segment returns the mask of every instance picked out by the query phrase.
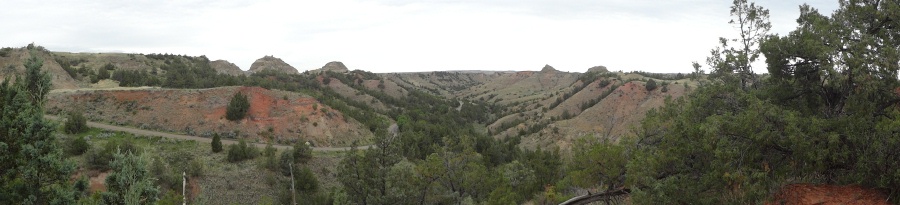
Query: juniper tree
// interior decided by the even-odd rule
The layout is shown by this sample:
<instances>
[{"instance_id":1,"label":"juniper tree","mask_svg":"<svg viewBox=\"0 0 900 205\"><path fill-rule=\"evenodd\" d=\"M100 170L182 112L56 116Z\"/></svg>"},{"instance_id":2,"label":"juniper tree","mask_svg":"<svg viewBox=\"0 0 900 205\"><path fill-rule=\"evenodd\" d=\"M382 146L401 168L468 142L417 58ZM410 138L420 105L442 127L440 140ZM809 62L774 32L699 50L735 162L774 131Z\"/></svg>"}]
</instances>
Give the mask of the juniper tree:
<instances>
[{"instance_id":1,"label":"juniper tree","mask_svg":"<svg viewBox=\"0 0 900 205\"><path fill-rule=\"evenodd\" d=\"M26 71L24 78L16 77L15 82L10 84L10 78L6 78L0 85L0 177L0 204L67 204L74 203L75 197L72 186L68 181L74 169L74 164L64 159L53 133L58 125L43 118L44 110L42 106L46 95L51 88L49 75L41 70L42 62L33 51L25 63Z\"/></svg>"}]
</instances>

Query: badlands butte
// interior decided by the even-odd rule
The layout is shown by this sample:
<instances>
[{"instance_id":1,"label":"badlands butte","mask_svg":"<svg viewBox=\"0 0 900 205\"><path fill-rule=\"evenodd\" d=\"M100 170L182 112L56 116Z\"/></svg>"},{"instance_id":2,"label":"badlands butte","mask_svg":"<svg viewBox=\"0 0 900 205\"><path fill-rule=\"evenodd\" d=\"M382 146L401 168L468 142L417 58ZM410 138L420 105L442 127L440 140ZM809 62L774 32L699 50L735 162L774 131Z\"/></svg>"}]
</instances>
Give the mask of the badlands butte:
<instances>
[{"instance_id":1,"label":"badlands butte","mask_svg":"<svg viewBox=\"0 0 900 205\"><path fill-rule=\"evenodd\" d=\"M416 115L418 112L406 112L425 101L430 106L444 106L446 114L479 116L465 123L476 125L477 131L499 139L514 137L520 138L519 146L525 148L559 148L567 151L579 137L595 137L617 141L621 136L630 135L648 110L664 105L665 99L683 96L697 86L686 75L612 71L602 66L586 68L584 73L559 71L547 64L539 71L450 71L394 73L375 73L349 68L337 61L302 72L273 55L257 59L246 71L225 60L211 60L205 57L161 54L91 53L67 53L40 49L35 54L44 61L42 69L51 75L53 88L45 106L48 114L59 115L78 109L91 121L150 130L206 137L218 134L227 138L282 144L308 141L314 146L343 146L371 144L375 135L407 119L423 119L400 115ZM22 75L25 70L23 64L29 55L25 48L6 48L0 57L0 78ZM236 122L225 119L226 107L235 92L247 95L251 104L247 117Z\"/></svg>"}]
</instances>

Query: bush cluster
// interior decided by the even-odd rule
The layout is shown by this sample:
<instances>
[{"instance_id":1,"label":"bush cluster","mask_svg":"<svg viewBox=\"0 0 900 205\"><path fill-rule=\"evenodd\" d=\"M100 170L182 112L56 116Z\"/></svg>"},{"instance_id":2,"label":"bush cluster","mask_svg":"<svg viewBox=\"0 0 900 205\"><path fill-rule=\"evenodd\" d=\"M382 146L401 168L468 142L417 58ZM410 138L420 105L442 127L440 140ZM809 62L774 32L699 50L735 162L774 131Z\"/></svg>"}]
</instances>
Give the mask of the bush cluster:
<instances>
[{"instance_id":1,"label":"bush cluster","mask_svg":"<svg viewBox=\"0 0 900 205\"><path fill-rule=\"evenodd\" d=\"M80 111L70 111L67 115L67 120L64 125L64 129L66 133L70 134L74 134L81 133L87 130L88 128L86 124L86 119Z\"/></svg>"},{"instance_id":2,"label":"bush cluster","mask_svg":"<svg viewBox=\"0 0 900 205\"><path fill-rule=\"evenodd\" d=\"M244 160L251 159L255 158L259 153L256 147L247 144L244 140L240 140L238 144L233 144L229 146L227 160L230 162L239 162Z\"/></svg>"},{"instance_id":3,"label":"bush cluster","mask_svg":"<svg viewBox=\"0 0 900 205\"><path fill-rule=\"evenodd\" d=\"M138 154L140 151L138 147L129 139L125 138L121 138L119 139L111 139L104 145L102 149L89 149L85 157L85 161L88 167L93 169L106 170L110 169L109 164L114 158L114 153L129 153Z\"/></svg>"}]
</instances>

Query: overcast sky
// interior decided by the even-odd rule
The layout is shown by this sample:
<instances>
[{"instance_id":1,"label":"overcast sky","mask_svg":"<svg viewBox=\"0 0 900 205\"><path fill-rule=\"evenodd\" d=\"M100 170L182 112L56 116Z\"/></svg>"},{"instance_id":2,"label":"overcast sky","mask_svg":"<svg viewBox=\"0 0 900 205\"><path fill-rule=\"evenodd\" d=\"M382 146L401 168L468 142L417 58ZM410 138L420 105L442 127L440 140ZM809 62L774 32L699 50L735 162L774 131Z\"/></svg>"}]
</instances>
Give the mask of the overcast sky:
<instances>
[{"instance_id":1,"label":"overcast sky","mask_svg":"<svg viewBox=\"0 0 900 205\"><path fill-rule=\"evenodd\" d=\"M639 70L655 72L691 72L691 61L703 62L719 36L733 37L737 32L728 24L730 0L439 0L425 1L403 0L270 0L256 1L240 0L218 1L196 0L167 1L77 0L43 1L27 0L7 0L0 16L0 47L20 47L32 42L54 51L85 52L170 53L196 56L205 55L212 60L223 59L234 63L246 71L256 59L269 55L277 56L301 71L318 68L330 61L343 61L349 68L380 72L429 71L440 70L540 70L546 63L562 71L583 72L591 66L603 65L613 70ZM827 15L837 8L837 0L764 0L757 3L771 10L773 33L785 34L797 26L798 5L806 2Z\"/></svg>"}]
</instances>

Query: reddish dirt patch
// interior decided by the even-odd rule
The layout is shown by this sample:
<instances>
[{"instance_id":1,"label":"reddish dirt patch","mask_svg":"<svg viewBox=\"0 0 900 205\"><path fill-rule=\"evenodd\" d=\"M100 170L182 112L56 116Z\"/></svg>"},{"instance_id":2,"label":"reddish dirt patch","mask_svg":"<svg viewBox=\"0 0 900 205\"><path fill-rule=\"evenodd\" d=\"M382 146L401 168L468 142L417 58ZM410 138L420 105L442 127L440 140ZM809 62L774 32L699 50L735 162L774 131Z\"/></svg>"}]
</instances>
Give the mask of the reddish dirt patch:
<instances>
[{"instance_id":1,"label":"reddish dirt patch","mask_svg":"<svg viewBox=\"0 0 900 205\"><path fill-rule=\"evenodd\" d=\"M888 205L887 197L884 193L877 190L865 188L857 185L846 185L844 186L832 185L794 184L783 186L779 192L774 195L774 200L766 204L775 205L810 205L814 204L819 205L841 204L852 205Z\"/></svg>"},{"instance_id":2,"label":"reddish dirt patch","mask_svg":"<svg viewBox=\"0 0 900 205\"><path fill-rule=\"evenodd\" d=\"M108 171L106 172L100 172L95 174L97 175L91 175L93 174L89 173L90 178L89 179L90 189L89 189L91 193L94 193L107 190L107 188L105 185L105 180L108 176L111 173Z\"/></svg>"}]
</instances>

